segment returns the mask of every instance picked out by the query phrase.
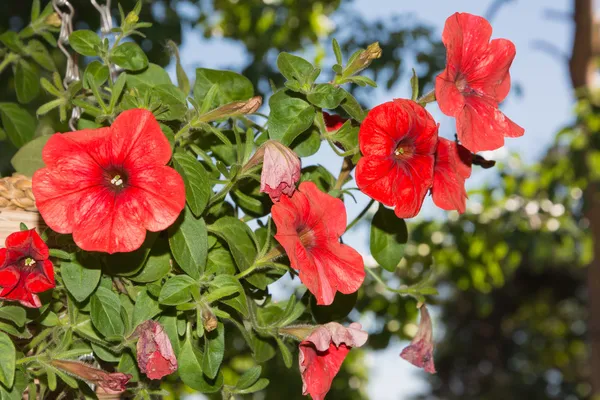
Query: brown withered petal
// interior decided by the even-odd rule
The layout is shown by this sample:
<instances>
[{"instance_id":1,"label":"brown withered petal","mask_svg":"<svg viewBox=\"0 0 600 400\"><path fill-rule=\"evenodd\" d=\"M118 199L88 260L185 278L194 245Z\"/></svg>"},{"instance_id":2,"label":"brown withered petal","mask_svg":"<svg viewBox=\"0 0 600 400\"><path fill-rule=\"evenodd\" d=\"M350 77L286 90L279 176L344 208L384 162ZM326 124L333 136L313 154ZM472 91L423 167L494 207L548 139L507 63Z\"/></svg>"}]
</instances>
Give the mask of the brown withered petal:
<instances>
[{"instance_id":1,"label":"brown withered petal","mask_svg":"<svg viewBox=\"0 0 600 400\"><path fill-rule=\"evenodd\" d=\"M430 316L426 306L422 305L420 309L421 317L418 330L410 345L403 349L400 356L414 365L425 370L427 372L432 374L436 372L433 357L433 349L434 347L432 329L432 324Z\"/></svg>"},{"instance_id":2,"label":"brown withered petal","mask_svg":"<svg viewBox=\"0 0 600 400\"><path fill-rule=\"evenodd\" d=\"M159 379L176 371L179 366L170 341L162 326L157 322L149 320L139 325L136 329L136 333L140 336L137 345L137 360L140 371L146 374L149 379Z\"/></svg>"},{"instance_id":3,"label":"brown withered petal","mask_svg":"<svg viewBox=\"0 0 600 400\"><path fill-rule=\"evenodd\" d=\"M51 363L53 366L79 378L87 382L94 384L103 390L106 394L116 394L124 392L127 384L132 377L132 375L120 373L109 373L103 370L92 367L82 362L66 360L52 360Z\"/></svg>"}]
</instances>

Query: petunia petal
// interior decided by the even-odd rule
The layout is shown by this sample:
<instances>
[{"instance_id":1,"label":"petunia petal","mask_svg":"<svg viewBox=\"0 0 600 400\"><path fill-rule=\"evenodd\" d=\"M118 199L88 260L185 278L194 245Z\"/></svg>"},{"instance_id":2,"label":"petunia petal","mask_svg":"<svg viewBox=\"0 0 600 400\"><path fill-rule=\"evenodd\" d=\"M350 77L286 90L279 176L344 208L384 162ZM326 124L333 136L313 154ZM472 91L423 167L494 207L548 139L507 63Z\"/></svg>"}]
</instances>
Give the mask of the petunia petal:
<instances>
[{"instance_id":1,"label":"petunia petal","mask_svg":"<svg viewBox=\"0 0 600 400\"><path fill-rule=\"evenodd\" d=\"M451 116L455 116L461 112L465 105L465 99L463 94L459 91L453 78L450 78L447 69L436 77L435 86L435 93L437 102L440 109L445 115Z\"/></svg>"},{"instance_id":2,"label":"petunia petal","mask_svg":"<svg viewBox=\"0 0 600 400\"><path fill-rule=\"evenodd\" d=\"M40 264L36 270L30 272L27 276L24 282L25 288L28 291L34 293L40 293L55 287L53 268L52 261L46 260L37 263Z\"/></svg>"},{"instance_id":3,"label":"petunia petal","mask_svg":"<svg viewBox=\"0 0 600 400\"><path fill-rule=\"evenodd\" d=\"M370 110L368 116L361 125L359 133L359 141L360 149L363 155L368 156L388 157L393 153L397 145L398 141L405 137L407 131L410 123L408 113L401 107L392 102L388 102L377 106Z\"/></svg>"},{"instance_id":4,"label":"petunia petal","mask_svg":"<svg viewBox=\"0 0 600 400\"><path fill-rule=\"evenodd\" d=\"M0 287L6 290L9 290L15 286L19 281L21 273L17 267L13 266L9 266L0 270ZM0 253L3 250L7 249L0 249Z\"/></svg>"},{"instance_id":5,"label":"petunia petal","mask_svg":"<svg viewBox=\"0 0 600 400\"><path fill-rule=\"evenodd\" d=\"M436 154L433 185L431 190L434 203L439 207L445 210L456 210L461 213L465 213L467 195L465 189L465 179L469 177L471 173L471 153L463 147L452 141L442 138L440 138Z\"/></svg>"},{"instance_id":6,"label":"petunia petal","mask_svg":"<svg viewBox=\"0 0 600 400\"><path fill-rule=\"evenodd\" d=\"M326 395L329 391L333 380L339 371L343 362L350 350L349 347L343 344L337 347L332 343L326 351L322 352L316 350L310 342L302 341L299 347L300 352L299 357L300 370L303 382L303 395L310 394L313 400L324 400Z\"/></svg>"},{"instance_id":7,"label":"petunia petal","mask_svg":"<svg viewBox=\"0 0 600 400\"><path fill-rule=\"evenodd\" d=\"M111 126L112 154L115 161L122 163L129 169L141 169L151 166L163 165L167 164L171 157L171 147L159 124L150 111L145 109L133 109L122 112L117 118Z\"/></svg>"},{"instance_id":8,"label":"petunia petal","mask_svg":"<svg viewBox=\"0 0 600 400\"><path fill-rule=\"evenodd\" d=\"M394 202L393 197L397 187L396 183L398 167L397 162L388 158L378 158L365 156L360 159L356 168L355 177L357 185L361 191L377 201L389 206L393 206Z\"/></svg>"},{"instance_id":9,"label":"petunia petal","mask_svg":"<svg viewBox=\"0 0 600 400\"><path fill-rule=\"evenodd\" d=\"M515 45L510 41L505 39L494 39L489 45L488 49L480 55L476 66L470 71L465 71L467 84L474 91L491 97L498 103L504 100L510 89L510 84L509 69L512 63L516 53Z\"/></svg>"},{"instance_id":10,"label":"petunia petal","mask_svg":"<svg viewBox=\"0 0 600 400\"><path fill-rule=\"evenodd\" d=\"M394 194L394 198L395 214L400 218L411 218L417 215L421 208L425 197L433 182L433 176L434 156L414 156L409 163L403 163L397 174L396 181L396 188Z\"/></svg>"},{"instance_id":11,"label":"petunia petal","mask_svg":"<svg viewBox=\"0 0 600 400\"><path fill-rule=\"evenodd\" d=\"M442 34L442 39L447 51L447 68L451 73L452 76L456 76L456 71L470 71L477 66L479 61L478 56L485 52L488 46L492 31L492 27L485 18L467 13L456 13L447 18Z\"/></svg>"},{"instance_id":12,"label":"petunia petal","mask_svg":"<svg viewBox=\"0 0 600 400\"><path fill-rule=\"evenodd\" d=\"M470 96L462 113L457 117L456 122L458 137L462 145L472 152L475 153L488 150L494 150L503 146L505 136L512 137L518 137L524 135L524 129L517 125L503 114L494 104L481 97Z\"/></svg>"}]
</instances>

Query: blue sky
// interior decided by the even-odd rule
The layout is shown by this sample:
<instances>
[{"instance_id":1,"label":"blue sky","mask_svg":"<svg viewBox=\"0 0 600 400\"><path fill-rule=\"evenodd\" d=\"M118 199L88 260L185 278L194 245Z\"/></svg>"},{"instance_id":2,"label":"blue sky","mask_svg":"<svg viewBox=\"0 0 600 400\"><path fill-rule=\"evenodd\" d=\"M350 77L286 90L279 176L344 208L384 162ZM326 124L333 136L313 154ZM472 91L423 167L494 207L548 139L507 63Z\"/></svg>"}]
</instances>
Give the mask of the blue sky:
<instances>
[{"instance_id":1,"label":"blue sky","mask_svg":"<svg viewBox=\"0 0 600 400\"><path fill-rule=\"evenodd\" d=\"M509 140L505 148L495 152L492 156L500 159L512 152L517 152L526 163L533 162L542 155L559 129L571 120L573 100L566 62L539 49L536 43L544 41L556 47L564 56L568 55L572 38L572 27L566 19L558 20L548 18L547 9L567 14L571 9L572 0L513 0L504 5L495 16L492 24L494 29L493 36L511 39L517 47L517 55L511 69L513 85L518 84L522 90L521 97L512 93L503 104L503 110L511 119L525 128L525 137ZM426 0L418 1L384 0L355 0L350 2L344 2L343 7L351 8L368 20L387 19L394 14L412 13L417 18L436 28L440 35L445 19L456 11L484 15L491 1L477 0ZM397 356L405 343L396 342L384 351L371 354L367 360L372 372L368 390L371 398L381 400L403 400L425 388L425 383L419 376L420 372ZM218 40L205 41L200 33L188 28L184 36L184 42L181 50L184 67L192 79L196 67L221 68L241 67L246 60L243 47L230 41ZM372 106L395 97L410 97L409 87L406 82L394 86L390 92L378 88L372 92ZM336 174L342 162L324 145L318 154L304 161L304 165L319 163L323 164ZM359 225L343 239L364 254L368 254L368 229ZM440 113L435 104L427 107L441 125L440 134L448 138L454 137L454 120ZM475 170L467 188L474 188L494 177L494 173ZM359 195L357 204L347 201L349 221L369 202L366 196ZM422 215L436 217L442 215L439 211L434 210L430 200L426 200ZM332 21L337 24L344 23L333 16ZM183 7L180 11L189 12L191 8ZM361 321L368 328L369 320Z\"/></svg>"}]
</instances>

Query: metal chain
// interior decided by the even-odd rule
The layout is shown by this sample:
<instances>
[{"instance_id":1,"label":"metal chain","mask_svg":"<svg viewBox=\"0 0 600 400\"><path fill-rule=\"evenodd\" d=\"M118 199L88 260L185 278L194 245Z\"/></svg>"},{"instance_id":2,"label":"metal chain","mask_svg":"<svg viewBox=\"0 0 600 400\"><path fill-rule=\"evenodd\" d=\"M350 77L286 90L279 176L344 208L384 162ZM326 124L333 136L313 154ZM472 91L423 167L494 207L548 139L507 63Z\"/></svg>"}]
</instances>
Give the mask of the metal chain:
<instances>
[{"instance_id":1,"label":"metal chain","mask_svg":"<svg viewBox=\"0 0 600 400\"><path fill-rule=\"evenodd\" d=\"M96 8L100 15L101 19L101 31L103 35L108 35L112 29L113 26L111 12L110 13L111 0L106 0L105 4L101 5L95 0L91 0L92 5Z\"/></svg>"},{"instance_id":2,"label":"metal chain","mask_svg":"<svg viewBox=\"0 0 600 400\"><path fill-rule=\"evenodd\" d=\"M80 80L79 69L77 64L66 47L69 43L69 37L73 30L73 19L75 12L73 7L68 0L52 0L53 9L58 14L61 19L61 27L58 40L58 46L67 59L67 64L63 84L66 90L74 82ZM81 115L81 109L78 107L74 107L69 122L69 126L72 130L76 130L76 125Z\"/></svg>"}]
</instances>

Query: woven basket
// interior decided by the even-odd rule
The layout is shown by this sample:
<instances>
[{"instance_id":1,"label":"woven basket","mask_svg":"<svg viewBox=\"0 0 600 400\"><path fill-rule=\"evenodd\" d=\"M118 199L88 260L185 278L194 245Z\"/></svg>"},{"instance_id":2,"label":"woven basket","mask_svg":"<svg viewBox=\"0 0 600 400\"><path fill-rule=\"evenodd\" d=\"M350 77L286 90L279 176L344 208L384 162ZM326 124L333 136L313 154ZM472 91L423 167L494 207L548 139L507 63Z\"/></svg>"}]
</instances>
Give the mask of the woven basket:
<instances>
[{"instance_id":1,"label":"woven basket","mask_svg":"<svg viewBox=\"0 0 600 400\"><path fill-rule=\"evenodd\" d=\"M31 188L32 184L31 179L23 175L15 174L13 176L0 179L0 247L4 247L4 243L7 236L20 230L20 224L23 223L30 229L36 228L39 233L45 226L42 219L35 206L35 202Z\"/></svg>"}]
</instances>

